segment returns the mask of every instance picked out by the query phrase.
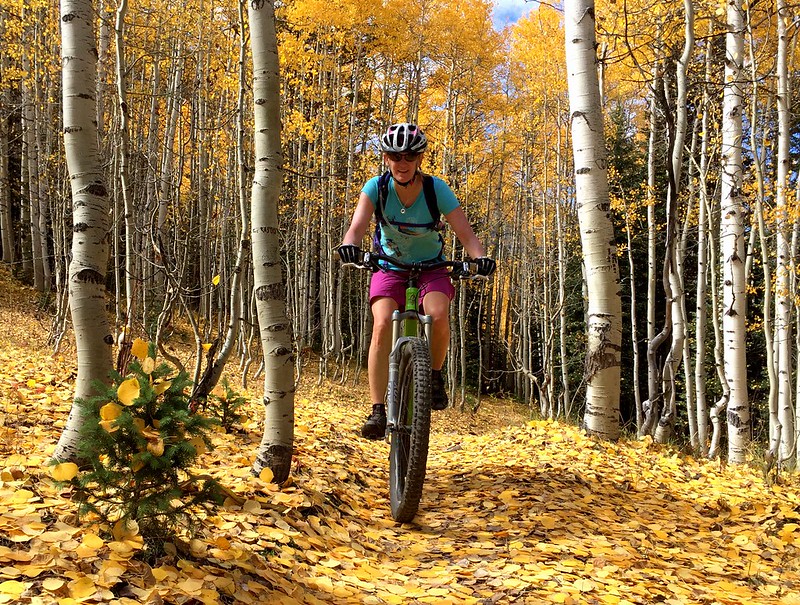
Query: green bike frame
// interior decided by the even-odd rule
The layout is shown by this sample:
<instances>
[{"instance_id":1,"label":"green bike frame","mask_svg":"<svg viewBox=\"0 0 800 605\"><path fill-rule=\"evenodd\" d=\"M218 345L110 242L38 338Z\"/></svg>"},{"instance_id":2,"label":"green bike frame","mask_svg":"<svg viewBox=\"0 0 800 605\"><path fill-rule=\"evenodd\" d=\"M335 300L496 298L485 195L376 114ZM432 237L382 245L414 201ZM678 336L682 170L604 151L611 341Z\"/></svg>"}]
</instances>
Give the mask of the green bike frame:
<instances>
[{"instance_id":1,"label":"green bike frame","mask_svg":"<svg viewBox=\"0 0 800 605\"><path fill-rule=\"evenodd\" d=\"M399 425L398 410L399 406L392 396L394 392L393 385L397 383L397 379L399 372L399 353L402 345L407 339L424 336L426 342L430 344L430 333L432 322L431 316L419 313L419 288L409 283L406 289L406 296L405 311L394 310L392 317L393 326L392 347L389 362L389 387L387 391L389 398L387 408L387 431L386 438L388 442L390 431ZM403 424L410 424L413 417L413 401L408 402L406 418ZM420 331L420 322L423 327L422 335Z\"/></svg>"}]
</instances>

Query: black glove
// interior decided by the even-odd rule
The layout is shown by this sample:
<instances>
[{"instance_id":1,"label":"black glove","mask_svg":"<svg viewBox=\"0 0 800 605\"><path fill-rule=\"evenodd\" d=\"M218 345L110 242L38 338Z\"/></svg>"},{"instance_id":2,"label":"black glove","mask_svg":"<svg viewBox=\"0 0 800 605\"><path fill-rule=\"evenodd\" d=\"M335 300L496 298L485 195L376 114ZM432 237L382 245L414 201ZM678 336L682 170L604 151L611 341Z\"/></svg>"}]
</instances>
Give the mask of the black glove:
<instances>
[{"instance_id":1,"label":"black glove","mask_svg":"<svg viewBox=\"0 0 800 605\"><path fill-rule=\"evenodd\" d=\"M363 262L363 253L359 247L355 245L346 245L344 244L338 247L338 252L343 263L348 264L361 265Z\"/></svg>"},{"instance_id":2,"label":"black glove","mask_svg":"<svg viewBox=\"0 0 800 605\"><path fill-rule=\"evenodd\" d=\"M489 277L496 269L496 262L492 259L488 257L480 257L474 260L477 266L477 275Z\"/></svg>"},{"instance_id":3,"label":"black glove","mask_svg":"<svg viewBox=\"0 0 800 605\"><path fill-rule=\"evenodd\" d=\"M472 276L468 262L461 262L451 267L451 271L450 276L454 279L468 279L472 277Z\"/></svg>"}]
</instances>

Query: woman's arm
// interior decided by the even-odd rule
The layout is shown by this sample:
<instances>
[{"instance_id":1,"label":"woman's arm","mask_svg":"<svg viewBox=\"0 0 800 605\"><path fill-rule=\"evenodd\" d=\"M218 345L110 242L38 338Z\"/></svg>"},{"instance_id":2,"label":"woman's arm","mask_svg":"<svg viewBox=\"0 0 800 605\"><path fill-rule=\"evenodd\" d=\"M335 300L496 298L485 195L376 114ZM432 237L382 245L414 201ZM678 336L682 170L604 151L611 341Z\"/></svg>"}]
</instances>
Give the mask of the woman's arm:
<instances>
[{"instance_id":1,"label":"woman's arm","mask_svg":"<svg viewBox=\"0 0 800 605\"><path fill-rule=\"evenodd\" d=\"M485 252L483 246L475 234L462 208L459 206L445 216L448 223L453 229L457 237L468 254L472 259L476 259L485 256Z\"/></svg>"},{"instance_id":2,"label":"woman's arm","mask_svg":"<svg viewBox=\"0 0 800 605\"><path fill-rule=\"evenodd\" d=\"M366 193L361 192L359 198L350 226L343 239L342 245L355 245L360 247L371 221L374 211L374 207L372 201Z\"/></svg>"}]
</instances>

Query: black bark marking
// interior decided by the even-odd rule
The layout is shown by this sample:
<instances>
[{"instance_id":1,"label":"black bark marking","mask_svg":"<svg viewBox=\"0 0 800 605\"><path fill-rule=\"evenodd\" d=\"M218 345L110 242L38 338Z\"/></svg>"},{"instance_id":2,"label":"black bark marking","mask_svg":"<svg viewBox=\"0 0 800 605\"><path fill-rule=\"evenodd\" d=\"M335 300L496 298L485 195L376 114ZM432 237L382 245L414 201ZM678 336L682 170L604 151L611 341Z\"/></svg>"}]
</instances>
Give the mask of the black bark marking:
<instances>
[{"instance_id":1,"label":"black bark marking","mask_svg":"<svg viewBox=\"0 0 800 605\"><path fill-rule=\"evenodd\" d=\"M273 472L273 483L282 483L288 479L291 468L292 454L292 447L284 445L271 445L266 448L266 451L259 455L253 468L270 468Z\"/></svg>"},{"instance_id":2,"label":"black bark marking","mask_svg":"<svg viewBox=\"0 0 800 605\"><path fill-rule=\"evenodd\" d=\"M107 197L107 190L105 186L101 183L93 183L78 191L78 193L87 193L94 196L101 197Z\"/></svg>"},{"instance_id":3,"label":"black bark marking","mask_svg":"<svg viewBox=\"0 0 800 605\"><path fill-rule=\"evenodd\" d=\"M104 276L96 270L92 269L84 269L75 274L76 281L82 282L86 283L101 284L105 282Z\"/></svg>"},{"instance_id":4,"label":"black bark marking","mask_svg":"<svg viewBox=\"0 0 800 605\"><path fill-rule=\"evenodd\" d=\"M109 334L107 334L103 339L104 343L110 346L114 344L114 339L113 335Z\"/></svg>"},{"instance_id":5,"label":"black bark marking","mask_svg":"<svg viewBox=\"0 0 800 605\"><path fill-rule=\"evenodd\" d=\"M259 287L256 291L256 299L260 301L285 300L285 291L284 284L280 283L270 284Z\"/></svg>"},{"instance_id":6,"label":"black bark marking","mask_svg":"<svg viewBox=\"0 0 800 605\"><path fill-rule=\"evenodd\" d=\"M77 232L81 232L85 231L89 229L89 225L86 223L78 223L73 226L73 231L77 233Z\"/></svg>"}]
</instances>

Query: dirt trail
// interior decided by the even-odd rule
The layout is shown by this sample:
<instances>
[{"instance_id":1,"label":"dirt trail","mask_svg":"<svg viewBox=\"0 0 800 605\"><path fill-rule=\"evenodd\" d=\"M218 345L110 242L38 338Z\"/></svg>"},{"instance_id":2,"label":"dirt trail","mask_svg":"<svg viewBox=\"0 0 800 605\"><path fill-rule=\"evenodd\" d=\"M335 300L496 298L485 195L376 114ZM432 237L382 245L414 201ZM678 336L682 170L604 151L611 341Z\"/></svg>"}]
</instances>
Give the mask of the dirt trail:
<instances>
[{"instance_id":1,"label":"dirt trail","mask_svg":"<svg viewBox=\"0 0 800 605\"><path fill-rule=\"evenodd\" d=\"M357 432L366 412L366 388L302 382L296 398L296 451L291 483L279 488L249 474L261 433L258 385L254 385L246 421L232 434L218 433L201 470L215 475L233 494L223 508L208 513L162 555L145 557L137 545L114 541L106 528L76 518L68 494L55 489L45 465L71 405L74 362L67 354L53 357L42 344L45 324L33 315L35 305L14 300L31 294L0 283L0 514L0 603L157 605L251 603L315 604L670 603L733 604L800 603L800 490L794 476L783 485L766 486L760 474L749 468L724 469L716 462L700 462L644 440L611 444L595 441L573 427L545 421L526 422L523 409L504 402L486 401L476 416L449 410L435 414L426 491L415 523L398 525L390 517L387 496L388 445L361 439Z\"/></svg>"}]
</instances>

